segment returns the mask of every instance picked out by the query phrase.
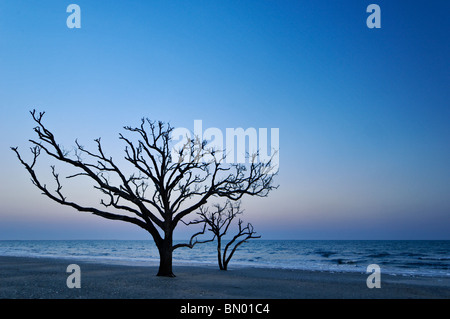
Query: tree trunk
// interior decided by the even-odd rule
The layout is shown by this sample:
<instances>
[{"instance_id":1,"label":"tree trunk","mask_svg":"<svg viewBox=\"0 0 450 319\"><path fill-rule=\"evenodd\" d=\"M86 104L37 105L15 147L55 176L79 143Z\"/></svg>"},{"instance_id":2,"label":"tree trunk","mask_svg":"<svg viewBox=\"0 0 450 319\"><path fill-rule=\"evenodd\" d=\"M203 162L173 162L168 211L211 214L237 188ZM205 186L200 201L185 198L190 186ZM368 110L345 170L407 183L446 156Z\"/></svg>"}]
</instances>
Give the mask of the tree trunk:
<instances>
[{"instance_id":1,"label":"tree trunk","mask_svg":"<svg viewBox=\"0 0 450 319\"><path fill-rule=\"evenodd\" d=\"M173 248L172 246L173 242L172 237L172 233L166 233L164 239L158 248L160 256L160 261L159 270L157 276L174 277L175 277L172 270L172 256Z\"/></svg>"},{"instance_id":2,"label":"tree trunk","mask_svg":"<svg viewBox=\"0 0 450 319\"><path fill-rule=\"evenodd\" d=\"M225 270L226 272L228 264L228 260L225 259L225 254L224 257L222 268L221 270Z\"/></svg>"},{"instance_id":3,"label":"tree trunk","mask_svg":"<svg viewBox=\"0 0 450 319\"><path fill-rule=\"evenodd\" d=\"M224 268L222 263L221 246L221 238L222 237L218 236L217 247L218 259L219 269L222 270L227 270L225 269Z\"/></svg>"}]
</instances>

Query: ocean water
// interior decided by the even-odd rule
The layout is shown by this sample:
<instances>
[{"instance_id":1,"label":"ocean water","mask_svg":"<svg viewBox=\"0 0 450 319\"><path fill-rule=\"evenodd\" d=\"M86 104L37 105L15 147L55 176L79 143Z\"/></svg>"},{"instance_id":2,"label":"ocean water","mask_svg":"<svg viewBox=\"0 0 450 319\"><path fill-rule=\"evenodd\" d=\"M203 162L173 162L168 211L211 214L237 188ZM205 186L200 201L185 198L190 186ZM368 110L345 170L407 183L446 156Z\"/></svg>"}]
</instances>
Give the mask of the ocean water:
<instances>
[{"instance_id":1,"label":"ocean water","mask_svg":"<svg viewBox=\"0 0 450 319\"><path fill-rule=\"evenodd\" d=\"M232 258L229 264L229 269L240 267L260 267L343 272L361 272L365 273L368 265L375 264L379 265L382 273L409 276L415 276L450 277L450 241L407 241L309 240L252 240L241 245ZM12 241L0 241L0 256L16 256L62 258L75 258L89 261L135 265L157 265L159 260L158 253L153 241L135 240L14 240ZM193 249L185 248L180 248L174 251L174 265L181 264L217 266L217 257L215 243L198 244Z\"/></svg>"}]
</instances>

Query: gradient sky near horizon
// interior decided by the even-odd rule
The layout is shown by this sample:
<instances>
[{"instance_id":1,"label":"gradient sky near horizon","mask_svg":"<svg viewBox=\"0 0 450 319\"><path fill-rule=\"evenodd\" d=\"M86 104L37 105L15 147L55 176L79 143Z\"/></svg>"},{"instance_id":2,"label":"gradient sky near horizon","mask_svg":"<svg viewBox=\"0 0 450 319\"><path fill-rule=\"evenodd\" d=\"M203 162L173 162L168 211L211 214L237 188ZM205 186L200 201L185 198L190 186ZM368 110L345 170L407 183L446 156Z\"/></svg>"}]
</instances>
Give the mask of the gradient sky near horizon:
<instances>
[{"instance_id":1,"label":"gradient sky near horizon","mask_svg":"<svg viewBox=\"0 0 450 319\"><path fill-rule=\"evenodd\" d=\"M204 128L280 128L280 172L276 181L281 186L266 198L244 199L244 220L251 221L263 239L450 239L450 40L450 1L294 1L126 1L0 0L0 147L2 154L0 161L0 239L150 239L149 235L132 225L108 220L62 207L39 194L9 147L18 145L25 157L34 126L28 111L35 108L46 112L45 122L66 148L72 147L76 138L86 144L101 136L109 153L121 155L125 146L117 139L124 125L138 125L141 117L169 121L173 126L193 129L194 120L202 119ZM381 7L381 30L366 27L367 6L375 2ZM67 5L77 3L81 9L81 29L70 29L66 27ZM96 201L91 190L81 187L67 188L66 195ZM187 238L189 232L179 231L175 238ZM42 163L42 171L48 171L47 163Z\"/></svg>"}]
</instances>

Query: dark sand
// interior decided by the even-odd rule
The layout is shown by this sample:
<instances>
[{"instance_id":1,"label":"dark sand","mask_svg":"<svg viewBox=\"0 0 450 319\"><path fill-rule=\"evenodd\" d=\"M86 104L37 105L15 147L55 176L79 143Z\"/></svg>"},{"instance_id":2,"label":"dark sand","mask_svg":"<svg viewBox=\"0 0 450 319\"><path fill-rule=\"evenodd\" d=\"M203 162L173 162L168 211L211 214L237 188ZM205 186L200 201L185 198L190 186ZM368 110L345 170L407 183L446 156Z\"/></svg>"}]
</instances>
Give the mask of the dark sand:
<instances>
[{"instance_id":1,"label":"dark sand","mask_svg":"<svg viewBox=\"0 0 450 319\"><path fill-rule=\"evenodd\" d=\"M174 266L175 278L164 278L155 276L158 267L112 265L73 260L40 258L0 257L0 298L15 299L103 299L107 298L126 299L295 299L404 299L414 298L425 299L433 298L450 299L450 278L410 277L381 274L381 288L368 289L366 285L367 273L339 273L278 269L248 268L233 268L228 271L221 271L213 267ZM65 281L69 275L66 271L67 266L74 263L81 267L81 288L68 289Z\"/></svg>"}]
</instances>

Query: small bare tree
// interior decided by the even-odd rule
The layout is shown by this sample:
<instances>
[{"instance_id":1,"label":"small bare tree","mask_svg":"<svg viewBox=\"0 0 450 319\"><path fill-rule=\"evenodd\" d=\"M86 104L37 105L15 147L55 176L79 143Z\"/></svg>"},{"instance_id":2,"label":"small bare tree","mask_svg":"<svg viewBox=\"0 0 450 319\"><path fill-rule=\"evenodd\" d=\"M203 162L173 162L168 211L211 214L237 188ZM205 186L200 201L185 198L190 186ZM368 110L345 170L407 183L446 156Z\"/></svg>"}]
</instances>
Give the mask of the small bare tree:
<instances>
[{"instance_id":1,"label":"small bare tree","mask_svg":"<svg viewBox=\"0 0 450 319\"><path fill-rule=\"evenodd\" d=\"M240 201L233 203L228 199L223 206L219 204L214 205L214 211L210 212L208 208L200 207L198 214L199 218L186 224L186 225L197 224L203 224L203 230L194 235L191 239L191 248L197 243L203 243L208 241L212 241L217 237L217 246L218 262L220 270L227 270L230 261L239 246L248 240L254 238L260 238L261 236L257 236L253 226L250 222L244 228L243 222L239 217L238 222L238 231L225 246L222 253L222 244L223 238L227 233L235 217L242 214L243 212L240 207ZM210 227L207 229L212 232L214 236L211 240L203 241L197 241L193 242L194 237L204 234L206 226Z\"/></svg>"}]
</instances>

